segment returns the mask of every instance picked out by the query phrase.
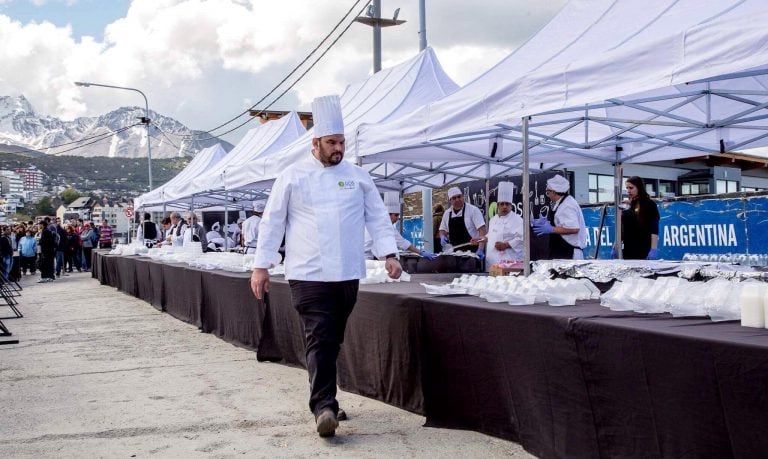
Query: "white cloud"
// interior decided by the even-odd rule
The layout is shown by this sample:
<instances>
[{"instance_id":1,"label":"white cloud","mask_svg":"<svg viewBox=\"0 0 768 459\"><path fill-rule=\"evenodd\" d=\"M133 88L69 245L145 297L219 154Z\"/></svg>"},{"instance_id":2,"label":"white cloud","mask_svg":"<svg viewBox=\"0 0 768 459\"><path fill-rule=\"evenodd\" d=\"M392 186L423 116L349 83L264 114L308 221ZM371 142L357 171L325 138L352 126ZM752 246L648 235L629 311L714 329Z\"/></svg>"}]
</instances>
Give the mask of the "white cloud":
<instances>
[{"instance_id":1,"label":"white cloud","mask_svg":"<svg viewBox=\"0 0 768 459\"><path fill-rule=\"evenodd\" d=\"M268 2L261 0L133 0L126 16L106 26L103 42L92 38L74 39L71 27L57 27L47 22L22 24L0 14L0 95L25 94L39 112L68 118L98 114L122 105L142 105L136 94L105 89L76 87L71 83L80 80L140 88L147 94L152 109L174 117L193 128L208 129L236 115L249 101L257 101L312 49L349 8L352 3L333 0L288 0ZM428 36L449 74L462 84L491 66L545 22L564 2L534 2L491 0L470 8L457 0L428 3L428 31ZM371 28L355 23L341 40L309 74L273 109L306 109L313 96L341 92L347 84L365 77L371 70ZM402 26L383 30L384 65L394 65L418 52L418 13L416 1L403 4L399 18L409 21ZM384 5L383 16L391 16L394 6Z\"/></svg>"}]
</instances>

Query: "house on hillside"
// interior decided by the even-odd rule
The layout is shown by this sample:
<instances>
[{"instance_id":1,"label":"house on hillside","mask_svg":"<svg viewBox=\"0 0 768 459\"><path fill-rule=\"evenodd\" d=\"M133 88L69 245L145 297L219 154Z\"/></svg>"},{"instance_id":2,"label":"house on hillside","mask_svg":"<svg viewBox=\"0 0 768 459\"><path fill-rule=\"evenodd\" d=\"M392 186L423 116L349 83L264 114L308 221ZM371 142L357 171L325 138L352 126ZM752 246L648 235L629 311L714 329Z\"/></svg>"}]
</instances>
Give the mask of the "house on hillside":
<instances>
[{"instance_id":1,"label":"house on hillside","mask_svg":"<svg viewBox=\"0 0 768 459\"><path fill-rule=\"evenodd\" d=\"M67 205L61 205L57 210L56 215L64 220L68 220L72 218L80 218L84 220L90 220L92 217L92 211L94 204L94 200L89 197L81 197L76 199Z\"/></svg>"}]
</instances>

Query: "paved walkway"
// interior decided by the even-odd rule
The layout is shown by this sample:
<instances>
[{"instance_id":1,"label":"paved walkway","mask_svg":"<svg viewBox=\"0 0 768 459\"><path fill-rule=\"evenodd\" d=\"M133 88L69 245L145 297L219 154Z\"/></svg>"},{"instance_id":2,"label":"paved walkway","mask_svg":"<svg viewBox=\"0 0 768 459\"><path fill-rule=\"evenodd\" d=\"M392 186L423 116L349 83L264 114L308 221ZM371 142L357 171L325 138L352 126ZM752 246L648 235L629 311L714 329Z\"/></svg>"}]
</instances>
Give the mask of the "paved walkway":
<instances>
[{"instance_id":1,"label":"paved walkway","mask_svg":"<svg viewBox=\"0 0 768 459\"><path fill-rule=\"evenodd\" d=\"M50 284L36 284L37 278L24 278L20 308L26 317L4 321L21 344L0 347L0 456L7 457L277 457L334 456L357 457L530 457L519 445L472 432L422 427L424 418L364 397L341 392L339 399L351 419L342 423L335 438L327 440L317 437L312 417L306 407L308 392L306 371L278 364L257 362L254 353L234 346L160 312L144 302L102 285L85 273L70 275ZM6 307L0 307L0 316L8 315Z\"/></svg>"}]
</instances>

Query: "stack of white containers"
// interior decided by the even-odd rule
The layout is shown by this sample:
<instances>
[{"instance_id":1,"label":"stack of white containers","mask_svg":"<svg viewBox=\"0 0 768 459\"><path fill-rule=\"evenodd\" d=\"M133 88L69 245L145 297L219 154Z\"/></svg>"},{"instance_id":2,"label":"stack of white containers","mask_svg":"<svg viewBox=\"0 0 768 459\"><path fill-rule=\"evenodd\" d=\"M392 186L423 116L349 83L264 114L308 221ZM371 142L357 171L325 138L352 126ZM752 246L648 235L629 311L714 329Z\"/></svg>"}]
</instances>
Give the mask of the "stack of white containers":
<instances>
[{"instance_id":1,"label":"stack of white containers","mask_svg":"<svg viewBox=\"0 0 768 459\"><path fill-rule=\"evenodd\" d=\"M740 296L741 318L741 325L745 327L762 328L768 328L768 289L766 283L755 281L753 282L744 282Z\"/></svg>"}]
</instances>

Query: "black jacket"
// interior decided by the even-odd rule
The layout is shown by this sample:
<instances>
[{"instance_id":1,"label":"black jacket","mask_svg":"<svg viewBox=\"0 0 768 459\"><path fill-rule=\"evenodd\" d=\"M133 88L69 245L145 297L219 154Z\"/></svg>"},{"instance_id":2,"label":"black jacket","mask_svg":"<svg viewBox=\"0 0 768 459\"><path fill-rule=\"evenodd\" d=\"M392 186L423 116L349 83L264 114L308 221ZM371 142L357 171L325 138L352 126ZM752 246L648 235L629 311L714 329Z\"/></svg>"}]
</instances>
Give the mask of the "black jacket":
<instances>
[{"instance_id":1,"label":"black jacket","mask_svg":"<svg viewBox=\"0 0 768 459\"><path fill-rule=\"evenodd\" d=\"M8 256L13 256L13 252L14 253L11 241L8 236L0 236L0 253L3 257Z\"/></svg>"}]
</instances>

